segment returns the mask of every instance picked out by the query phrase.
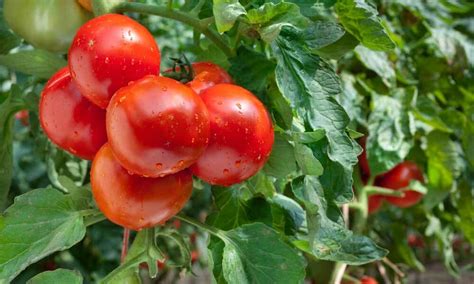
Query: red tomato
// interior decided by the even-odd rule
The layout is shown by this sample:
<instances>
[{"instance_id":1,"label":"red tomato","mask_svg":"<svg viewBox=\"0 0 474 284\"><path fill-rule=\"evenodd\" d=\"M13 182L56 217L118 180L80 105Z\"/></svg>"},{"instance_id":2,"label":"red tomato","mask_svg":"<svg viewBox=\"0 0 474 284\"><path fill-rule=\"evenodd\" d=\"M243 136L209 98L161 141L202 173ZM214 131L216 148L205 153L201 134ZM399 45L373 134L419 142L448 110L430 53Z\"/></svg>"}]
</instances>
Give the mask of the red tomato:
<instances>
[{"instance_id":1,"label":"red tomato","mask_svg":"<svg viewBox=\"0 0 474 284\"><path fill-rule=\"evenodd\" d=\"M107 111L106 125L110 144L119 162L132 173L148 177L156 177L178 172L194 163L204 151L209 141L210 130L209 115L203 102L199 96L188 87L172 79L150 75L119 90L113 97Z\"/></svg>"},{"instance_id":2,"label":"red tomato","mask_svg":"<svg viewBox=\"0 0 474 284\"><path fill-rule=\"evenodd\" d=\"M106 108L111 97L119 88L126 86L128 82L140 79L146 75L158 75L160 63L160 52L154 38L147 29L135 21L123 15L107 14L93 19L82 26L78 31L69 50L69 65L73 78L77 83L83 95L102 108Z\"/></svg>"},{"instance_id":3,"label":"red tomato","mask_svg":"<svg viewBox=\"0 0 474 284\"><path fill-rule=\"evenodd\" d=\"M359 143L363 149L363 152L358 156L360 171L361 169L361 175L363 180L365 179L364 183L370 176L370 169L367 158L366 147L366 142L367 138L366 137L362 137L359 141Z\"/></svg>"},{"instance_id":4,"label":"red tomato","mask_svg":"<svg viewBox=\"0 0 474 284\"><path fill-rule=\"evenodd\" d=\"M25 126L29 126L29 114L28 110L21 110L15 114L15 118L21 122L21 124Z\"/></svg>"},{"instance_id":5,"label":"red tomato","mask_svg":"<svg viewBox=\"0 0 474 284\"><path fill-rule=\"evenodd\" d=\"M186 84L193 89L197 94L201 94L205 90L215 85L222 83L232 83L232 79L228 73L223 69L217 65L213 63L209 62L197 62L192 64L193 69L194 73L194 79Z\"/></svg>"},{"instance_id":6,"label":"red tomato","mask_svg":"<svg viewBox=\"0 0 474 284\"><path fill-rule=\"evenodd\" d=\"M371 214L375 213L379 210L382 205L384 197L379 195L372 195L368 197L368 213Z\"/></svg>"},{"instance_id":7,"label":"red tomato","mask_svg":"<svg viewBox=\"0 0 474 284\"><path fill-rule=\"evenodd\" d=\"M134 230L140 230L162 224L175 215L180 211L191 196L193 185L192 176L190 170L185 170L178 173L161 178L146 178L129 174L125 168L121 167L114 155L110 146L106 143L97 154L92 164L91 177L92 192L99 208L109 220L121 226Z\"/></svg>"},{"instance_id":8,"label":"red tomato","mask_svg":"<svg viewBox=\"0 0 474 284\"><path fill-rule=\"evenodd\" d=\"M407 240L408 244L410 247L414 247L423 248L424 246L424 242L423 238L418 235L411 233L408 236Z\"/></svg>"},{"instance_id":9,"label":"red tomato","mask_svg":"<svg viewBox=\"0 0 474 284\"><path fill-rule=\"evenodd\" d=\"M363 276L360 280L361 284L378 284L378 282L373 278L369 276Z\"/></svg>"},{"instance_id":10,"label":"red tomato","mask_svg":"<svg viewBox=\"0 0 474 284\"><path fill-rule=\"evenodd\" d=\"M250 92L239 86L228 84L219 84L208 89L202 93L201 97L208 109L211 123L211 136L209 145L205 152L191 168L195 175L209 183L219 185L227 186L244 181L262 168L270 154L274 140L274 133L271 119L263 104Z\"/></svg>"},{"instance_id":11,"label":"red tomato","mask_svg":"<svg viewBox=\"0 0 474 284\"><path fill-rule=\"evenodd\" d=\"M75 83L72 79L69 70L65 67L52 76L45 86L41 96L39 107L39 117L42 128L48 137L57 145L61 148L81 158L92 160L99 149L107 140L105 124L105 111L99 108L81 95Z\"/></svg>"},{"instance_id":12,"label":"red tomato","mask_svg":"<svg viewBox=\"0 0 474 284\"><path fill-rule=\"evenodd\" d=\"M194 263L199 260L199 252L197 250L193 250L191 253L191 262Z\"/></svg>"},{"instance_id":13,"label":"red tomato","mask_svg":"<svg viewBox=\"0 0 474 284\"><path fill-rule=\"evenodd\" d=\"M417 180L421 182L424 182L423 174L416 164L412 162L406 161L399 164L391 170L384 174L380 176L376 179L376 185L383 187L392 189L397 190L405 187L409 185L411 180ZM412 206L419 202L422 197L421 193L412 190L404 191L404 197L390 197L388 196L384 198L392 204L399 207L404 208Z\"/></svg>"}]
</instances>

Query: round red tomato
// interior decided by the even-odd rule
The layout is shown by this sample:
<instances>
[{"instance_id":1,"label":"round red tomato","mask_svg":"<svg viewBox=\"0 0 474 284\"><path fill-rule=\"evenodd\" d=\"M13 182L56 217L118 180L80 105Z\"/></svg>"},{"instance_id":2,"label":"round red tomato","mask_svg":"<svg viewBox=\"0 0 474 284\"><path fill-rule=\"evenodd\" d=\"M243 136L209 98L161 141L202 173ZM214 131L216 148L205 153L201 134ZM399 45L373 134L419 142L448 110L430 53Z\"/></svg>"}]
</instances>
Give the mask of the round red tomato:
<instances>
[{"instance_id":1,"label":"round red tomato","mask_svg":"<svg viewBox=\"0 0 474 284\"><path fill-rule=\"evenodd\" d=\"M370 168L368 162L366 150L366 142L367 138L366 137L362 137L359 141L359 143L363 149L363 151L358 157L359 165L361 172L361 176L363 180L367 180L370 175Z\"/></svg>"},{"instance_id":2,"label":"round red tomato","mask_svg":"<svg viewBox=\"0 0 474 284\"><path fill-rule=\"evenodd\" d=\"M376 183L379 186L396 190L403 188L409 185L411 180L417 180L421 182L424 182L423 174L416 164L412 162L406 161L399 164L391 170L377 178ZM386 200L395 206L403 208L412 206L419 202L422 197L421 193L412 190L404 191L404 197L393 197L389 196L385 197Z\"/></svg>"},{"instance_id":3,"label":"round red tomato","mask_svg":"<svg viewBox=\"0 0 474 284\"><path fill-rule=\"evenodd\" d=\"M119 162L132 173L148 177L156 177L178 172L194 163L204 151L209 141L210 129L209 116L203 101L192 89L172 79L150 75L119 90L113 97L107 110L106 126L110 144Z\"/></svg>"},{"instance_id":4,"label":"round red tomato","mask_svg":"<svg viewBox=\"0 0 474 284\"><path fill-rule=\"evenodd\" d=\"M382 205L384 197L379 195L372 195L368 197L368 213L371 214L375 213L379 210Z\"/></svg>"},{"instance_id":5,"label":"round red tomato","mask_svg":"<svg viewBox=\"0 0 474 284\"><path fill-rule=\"evenodd\" d=\"M69 65L73 78L77 83L83 95L102 108L106 108L111 97L118 89L126 85L131 81L140 79L146 75L159 75L160 55L159 49L153 37L146 28L128 17L116 14L107 14L93 19L82 26L78 31L69 50Z\"/></svg>"},{"instance_id":6,"label":"round red tomato","mask_svg":"<svg viewBox=\"0 0 474 284\"><path fill-rule=\"evenodd\" d=\"M250 92L239 86L228 84L219 84L204 91L201 96L208 110L211 124L211 136L209 145L205 152L191 168L195 175L209 183L219 185L227 186L244 181L262 168L270 154L274 140L274 133L271 119L263 104Z\"/></svg>"},{"instance_id":7,"label":"round red tomato","mask_svg":"<svg viewBox=\"0 0 474 284\"><path fill-rule=\"evenodd\" d=\"M52 76L45 86L41 96L39 107L39 117L42 128L48 137L57 145L61 148L81 158L92 160L99 149L107 140L105 121L105 111L101 109L82 96L73 80L67 67L65 67Z\"/></svg>"},{"instance_id":8,"label":"round red tomato","mask_svg":"<svg viewBox=\"0 0 474 284\"><path fill-rule=\"evenodd\" d=\"M118 163L110 146L106 143L97 154L92 164L91 177L92 192L99 208L109 220L128 229L138 230L162 224L175 215L180 211L191 196L193 185L191 172L187 170L161 178L146 178L131 174Z\"/></svg>"},{"instance_id":9,"label":"round red tomato","mask_svg":"<svg viewBox=\"0 0 474 284\"><path fill-rule=\"evenodd\" d=\"M363 276L360 280L361 284L378 284L378 282L373 278L369 276Z\"/></svg>"},{"instance_id":10,"label":"round red tomato","mask_svg":"<svg viewBox=\"0 0 474 284\"><path fill-rule=\"evenodd\" d=\"M191 64L194 72L194 79L186 84L193 89L197 94L201 94L205 90L215 85L222 83L232 83L232 79L228 73L223 69L219 66L213 63L209 62L198 62Z\"/></svg>"}]
</instances>

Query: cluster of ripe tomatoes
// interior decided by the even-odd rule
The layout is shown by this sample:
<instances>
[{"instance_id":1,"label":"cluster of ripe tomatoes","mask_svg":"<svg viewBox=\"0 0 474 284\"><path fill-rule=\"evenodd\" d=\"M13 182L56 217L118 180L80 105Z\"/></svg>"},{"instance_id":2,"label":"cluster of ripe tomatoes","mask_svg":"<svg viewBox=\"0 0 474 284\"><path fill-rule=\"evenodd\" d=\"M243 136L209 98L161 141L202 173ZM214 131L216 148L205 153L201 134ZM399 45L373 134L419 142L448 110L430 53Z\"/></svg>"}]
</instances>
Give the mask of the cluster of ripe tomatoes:
<instances>
[{"instance_id":1,"label":"cluster of ripe tomatoes","mask_svg":"<svg viewBox=\"0 0 474 284\"><path fill-rule=\"evenodd\" d=\"M270 154L274 140L272 121L263 104L249 91L232 83L231 77L217 65L206 62L195 63L188 67L194 76L191 81L185 83L160 75L160 50L153 37L146 28L126 16L115 14L108 14L90 20L79 29L69 49L68 66L51 77L43 90L39 108L41 125L48 137L58 146L81 158L92 160L91 179L92 191L99 208L112 221L127 228L137 230L163 223L181 210L191 195L193 175L211 184L227 186L244 181L261 169Z\"/></svg>"},{"instance_id":2,"label":"cluster of ripe tomatoes","mask_svg":"<svg viewBox=\"0 0 474 284\"><path fill-rule=\"evenodd\" d=\"M379 210L384 200L397 207L404 208L412 206L418 203L422 199L423 195L419 192L414 190L406 189L412 180L417 180L424 183L423 173L416 164L410 161L404 161L385 173L376 177L374 183L377 186L395 190L400 190L404 189L403 196L400 197L394 196L371 195L368 199L368 212L373 213ZM359 142L363 148L363 152L359 157L359 164L363 181L366 182L371 175L366 152L366 139L364 138Z\"/></svg>"}]
</instances>

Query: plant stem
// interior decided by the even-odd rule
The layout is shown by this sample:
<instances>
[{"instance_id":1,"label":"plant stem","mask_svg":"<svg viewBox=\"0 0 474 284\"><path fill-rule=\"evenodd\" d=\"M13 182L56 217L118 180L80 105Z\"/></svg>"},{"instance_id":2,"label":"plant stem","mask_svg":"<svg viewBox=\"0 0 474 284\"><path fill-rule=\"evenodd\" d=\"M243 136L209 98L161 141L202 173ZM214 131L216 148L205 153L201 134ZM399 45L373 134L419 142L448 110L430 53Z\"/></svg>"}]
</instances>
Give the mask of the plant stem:
<instances>
[{"instance_id":1,"label":"plant stem","mask_svg":"<svg viewBox=\"0 0 474 284\"><path fill-rule=\"evenodd\" d=\"M404 196L404 194L403 190L395 190L382 187L374 186L365 186L364 191L365 189L366 193L368 196L376 194L378 195L389 196L393 196L400 197Z\"/></svg>"},{"instance_id":2,"label":"plant stem","mask_svg":"<svg viewBox=\"0 0 474 284\"><path fill-rule=\"evenodd\" d=\"M108 283L117 275L124 271L136 266L142 262L143 262L145 256L145 252L144 252L122 264L115 269L99 282L100 283Z\"/></svg>"},{"instance_id":3,"label":"plant stem","mask_svg":"<svg viewBox=\"0 0 474 284\"><path fill-rule=\"evenodd\" d=\"M129 243L130 230L126 228L124 228L123 235L122 249L121 254L121 262L122 264L125 260L126 254L127 256Z\"/></svg>"},{"instance_id":4,"label":"plant stem","mask_svg":"<svg viewBox=\"0 0 474 284\"><path fill-rule=\"evenodd\" d=\"M234 54L234 52L217 32L213 30L208 27L209 25L207 21L202 21L196 17L180 11L176 10L169 9L168 7L164 6L128 2L124 2L115 7L114 12L134 12L146 14L156 15L165 18L173 19L188 25L192 27L203 34L224 52L228 57L232 57Z\"/></svg>"},{"instance_id":5,"label":"plant stem","mask_svg":"<svg viewBox=\"0 0 474 284\"><path fill-rule=\"evenodd\" d=\"M174 218L181 220L197 227L206 231L213 235L220 237L222 237L222 235L219 229L212 227L197 220L181 214L177 215Z\"/></svg>"},{"instance_id":6,"label":"plant stem","mask_svg":"<svg viewBox=\"0 0 474 284\"><path fill-rule=\"evenodd\" d=\"M367 216L368 218L368 198L366 190L367 186L363 186L358 170L354 170L354 185L357 196L358 211L356 213L355 211L353 230L356 233L362 233L365 227ZM373 184L373 178L369 179L369 184Z\"/></svg>"},{"instance_id":7,"label":"plant stem","mask_svg":"<svg viewBox=\"0 0 474 284\"><path fill-rule=\"evenodd\" d=\"M330 282L328 283L335 284L340 284L341 281L344 275L345 270L347 266L348 265L340 262L336 262L332 272Z\"/></svg>"}]
</instances>

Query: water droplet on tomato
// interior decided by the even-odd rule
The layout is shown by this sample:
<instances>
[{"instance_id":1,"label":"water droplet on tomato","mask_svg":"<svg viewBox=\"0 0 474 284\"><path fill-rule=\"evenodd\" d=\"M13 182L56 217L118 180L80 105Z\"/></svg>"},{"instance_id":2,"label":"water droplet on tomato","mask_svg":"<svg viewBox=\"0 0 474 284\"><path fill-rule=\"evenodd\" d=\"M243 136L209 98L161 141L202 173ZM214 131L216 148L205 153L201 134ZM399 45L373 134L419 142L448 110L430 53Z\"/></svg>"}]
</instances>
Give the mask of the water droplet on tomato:
<instances>
[{"instance_id":1,"label":"water droplet on tomato","mask_svg":"<svg viewBox=\"0 0 474 284\"><path fill-rule=\"evenodd\" d=\"M240 167L241 163L241 160L237 160L236 162L235 160L235 165L236 167Z\"/></svg>"},{"instance_id":2,"label":"water droplet on tomato","mask_svg":"<svg viewBox=\"0 0 474 284\"><path fill-rule=\"evenodd\" d=\"M126 96L123 96L119 98L119 103L122 103L126 98Z\"/></svg>"},{"instance_id":3,"label":"water droplet on tomato","mask_svg":"<svg viewBox=\"0 0 474 284\"><path fill-rule=\"evenodd\" d=\"M217 103L218 105L222 105L223 104L222 101L218 101Z\"/></svg>"},{"instance_id":4,"label":"water droplet on tomato","mask_svg":"<svg viewBox=\"0 0 474 284\"><path fill-rule=\"evenodd\" d=\"M167 87L163 86L165 87L161 87L163 88L161 89L163 92L167 91Z\"/></svg>"},{"instance_id":5,"label":"water droplet on tomato","mask_svg":"<svg viewBox=\"0 0 474 284\"><path fill-rule=\"evenodd\" d=\"M162 168L163 164L162 166L162 163L156 163L155 166L157 170L158 168L158 170Z\"/></svg>"},{"instance_id":6,"label":"water droplet on tomato","mask_svg":"<svg viewBox=\"0 0 474 284\"><path fill-rule=\"evenodd\" d=\"M110 61L109 57L105 57L105 62L107 65Z\"/></svg>"},{"instance_id":7,"label":"water droplet on tomato","mask_svg":"<svg viewBox=\"0 0 474 284\"><path fill-rule=\"evenodd\" d=\"M223 174L229 174L229 170L228 169L224 169L223 172Z\"/></svg>"}]
</instances>

